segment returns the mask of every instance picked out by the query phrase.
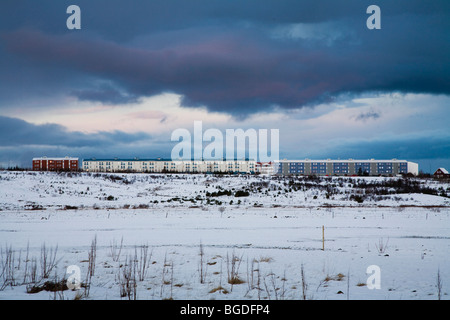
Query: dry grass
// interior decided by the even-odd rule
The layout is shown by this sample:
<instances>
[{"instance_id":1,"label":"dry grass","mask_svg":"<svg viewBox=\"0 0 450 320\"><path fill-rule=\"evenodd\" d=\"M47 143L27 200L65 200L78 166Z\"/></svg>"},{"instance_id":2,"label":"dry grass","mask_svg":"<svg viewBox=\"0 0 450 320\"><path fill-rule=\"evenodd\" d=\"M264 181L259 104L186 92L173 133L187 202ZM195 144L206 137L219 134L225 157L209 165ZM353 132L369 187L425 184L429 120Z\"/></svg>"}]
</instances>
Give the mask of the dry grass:
<instances>
[{"instance_id":1,"label":"dry grass","mask_svg":"<svg viewBox=\"0 0 450 320\"><path fill-rule=\"evenodd\" d=\"M342 281L345 276L346 275L341 274L343 273L339 273L336 275L336 279L334 280L338 281Z\"/></svg>"},{"instance_id":2,"label":"dry grass","mask_svg":"<svg viewBox=\"0 0 450 320\"><path fill-rule=\"evenodd\" d=\"M366 283L359 282L356 286L361 287L366 286Z\"/></svg>"},{"instance_id":3,"label":"dry grass","mask_svg":"<svg viewBox=\"0 0 450 320\"><path fill-rule=\"evenodd\" d=\"M234 285L245 283L245 281L241 279L237 276L230 278L228 281L229 284Z\"/></svg>"},{"instance_id":4,"label":"dry grass","mask_svg":"<svg viewBox=\"0 0 450 320\"><path fill-rule=\"evenodd\" d=\"M264 262L268 263L274 261L274 259L270 257L260 257L258 261L260 262Z\"/></svg>"},{"instance_id":5,"label":"dry grass","mask_svg":"<svg viewBox=\"0 0 450 320\"><path fill-rule=\"evenodd\" d=\"M333 276L327 275L324 280L324 282L335 281L342 281L345 277L345 275L341 273L337 273L339 274Z\"/></svg>"},{"instance_id":6,"label":"dry grass","mask_svg":"<svg viewBox=\"0 0 450 320\"><path fill-rule=\"evenodd\" d=\"M219 286L209 291L209 293L214 293L218 291L220 291L224 294L228 294L230 292L221 286Z\"/></svg>"}]
</instances>

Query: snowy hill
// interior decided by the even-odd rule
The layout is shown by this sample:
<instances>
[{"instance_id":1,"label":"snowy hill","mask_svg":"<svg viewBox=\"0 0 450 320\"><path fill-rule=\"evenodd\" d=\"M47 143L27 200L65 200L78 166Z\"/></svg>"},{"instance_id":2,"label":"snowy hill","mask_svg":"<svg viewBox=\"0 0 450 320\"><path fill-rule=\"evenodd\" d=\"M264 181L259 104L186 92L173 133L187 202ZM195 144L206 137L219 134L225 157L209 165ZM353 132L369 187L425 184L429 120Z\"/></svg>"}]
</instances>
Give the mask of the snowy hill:
<instances>
[{"instance_id":1,"label":"snowy hill","mask_svg":"<svg viewBox=\"0 0 450 320\"><path fill-rule=\"evenodd\" d=\"M0 172L0 210L74 209L92 208L101 209L180 207L199 206L239 206L274 207L356 206L450 206L450 185L430 180L372 177L325 177L312 179L307 177L229 176L195 175L133 174L70 173L32 172L5 172Z\"/></svg>"}]
</instances>

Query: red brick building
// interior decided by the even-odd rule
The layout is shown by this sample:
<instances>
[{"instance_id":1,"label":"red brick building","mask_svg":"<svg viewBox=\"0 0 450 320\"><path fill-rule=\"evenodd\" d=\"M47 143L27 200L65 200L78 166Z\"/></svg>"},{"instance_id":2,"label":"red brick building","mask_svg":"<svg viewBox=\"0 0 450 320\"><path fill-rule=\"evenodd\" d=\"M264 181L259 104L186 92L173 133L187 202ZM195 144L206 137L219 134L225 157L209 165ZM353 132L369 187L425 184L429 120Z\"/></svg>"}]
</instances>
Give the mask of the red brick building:
<instances>
[{"instance_id":1,"label":"red brick building","mask_svg":"<svg viewBox=\"0 0 450 320\"><path fill-rule=\"evenodd\" d=\"M78 158L71 158L67 157L63 158L52 158L42 157L40 158L33 158L32 163L33 161L33 171L79 171L79 162Z\"/></svg>"}]
</instances>

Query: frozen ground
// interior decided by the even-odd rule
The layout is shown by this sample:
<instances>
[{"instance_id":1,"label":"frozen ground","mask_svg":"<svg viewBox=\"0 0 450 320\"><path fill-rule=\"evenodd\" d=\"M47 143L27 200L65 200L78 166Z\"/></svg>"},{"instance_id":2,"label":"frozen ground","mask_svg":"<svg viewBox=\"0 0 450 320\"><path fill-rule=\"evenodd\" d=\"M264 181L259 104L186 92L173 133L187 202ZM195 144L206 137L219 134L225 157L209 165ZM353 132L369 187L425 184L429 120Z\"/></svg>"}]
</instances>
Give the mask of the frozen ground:
<instances>
[{"instance_id":1,"label":"frozen ground","mask_svg":"<svg viewBox=\"0 0 450 320\"><path fill-rule=\"evenodd\" d=\"M200 175L182 175L174 176L127 174L119 175L61 175L48 173L0 172L0 299L208 299L439 299L450 299L450 200L441 194L448 191L448 185L430 181L424 182L428 188L439 190L439 195L391 192L379 199L367 195L361 203L350 196L362 193L350 182L363 179L369 183L393 178L354 178L317 180L306 188L280 180L258 177L216 177ZM44 282L65 283L67 267L74 265L80 268L83 287L78 290L28 292L44 287ZM380 289L368 289L366 268L373 265L380 267ZM249 196L234 197L237 190L249 190ZM324 229L325 243L322 251L322 225ZM322 188L332 184L336 185L333 190ZM232 191L230 195L216 193L220 191Z\"/></svg>"}]
</instances>

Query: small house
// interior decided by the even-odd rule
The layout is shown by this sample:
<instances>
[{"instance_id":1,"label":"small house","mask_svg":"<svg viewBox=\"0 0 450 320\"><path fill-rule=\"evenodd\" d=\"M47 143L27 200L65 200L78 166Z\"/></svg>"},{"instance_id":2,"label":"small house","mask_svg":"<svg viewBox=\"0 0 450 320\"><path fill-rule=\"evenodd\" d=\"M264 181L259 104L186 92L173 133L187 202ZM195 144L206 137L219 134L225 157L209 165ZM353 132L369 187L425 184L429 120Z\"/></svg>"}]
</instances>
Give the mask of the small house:
<instances>
[{"instance_id":1,"label":"small house","mask_svg":"<svg viewBox=\"0 0 450 320\"><path fill-rule=\"evenodd\" d=\"M444 168L439 168L439 170L438 168L434 174L434 177L439 178L450 178L450 175L448 171Z\"/></svg>"}]
</instances>

